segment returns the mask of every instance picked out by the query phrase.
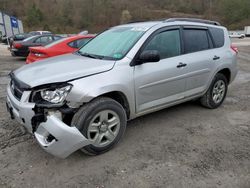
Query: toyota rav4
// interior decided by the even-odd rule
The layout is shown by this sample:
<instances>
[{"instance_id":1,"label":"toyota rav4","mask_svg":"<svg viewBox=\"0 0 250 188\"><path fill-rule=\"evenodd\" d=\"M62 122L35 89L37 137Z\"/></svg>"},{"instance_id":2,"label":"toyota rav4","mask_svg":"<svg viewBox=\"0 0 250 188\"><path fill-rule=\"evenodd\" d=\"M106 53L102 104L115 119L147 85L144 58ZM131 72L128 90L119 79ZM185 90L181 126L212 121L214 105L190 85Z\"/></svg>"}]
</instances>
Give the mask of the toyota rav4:
<instances>
[{"instance_id":1,"label":"toyota rav4","mask_svg":"<svg viewBox=\"0 0 250 188\"><path fill-rule=\"evenodd\" d=\"M7 88L7 108L12 117L24 125L30 133L34 134L37 141L44 150L56 156L64 158L79 149L90 155L96 155L106 152L119 142L125 131L127 121L158 110L194 99L199 99L202 105L213 110L220 106L226 97L228 86L234 79L237 73L236 63L237 49L231 46L227 29L218 23L213 21L193 19L172 19L161 21L131 23L110 28L93 39L75 53L47 59L34 64L26 65L10 73L11 80Z\"/></svg>"}]
</instances>

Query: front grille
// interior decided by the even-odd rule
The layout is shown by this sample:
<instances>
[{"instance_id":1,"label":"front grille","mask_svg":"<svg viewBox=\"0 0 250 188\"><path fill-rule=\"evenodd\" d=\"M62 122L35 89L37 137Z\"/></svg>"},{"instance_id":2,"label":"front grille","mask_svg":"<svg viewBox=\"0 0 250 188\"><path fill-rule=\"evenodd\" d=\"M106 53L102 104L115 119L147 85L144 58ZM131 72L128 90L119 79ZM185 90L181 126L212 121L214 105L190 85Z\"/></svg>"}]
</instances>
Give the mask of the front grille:
<instances>
[{"instance_id":1,"label":"front grille","mask_svg":"<svg viewBox=\"0 0 250 188\"><path fill-rule=\"evenodd\" d=\"M13 95L20 101L24 90L21 88L20 88L18 83L17 83L13 80L11 80L10 85L11 90Z\"/></svg>"}]
</instances>

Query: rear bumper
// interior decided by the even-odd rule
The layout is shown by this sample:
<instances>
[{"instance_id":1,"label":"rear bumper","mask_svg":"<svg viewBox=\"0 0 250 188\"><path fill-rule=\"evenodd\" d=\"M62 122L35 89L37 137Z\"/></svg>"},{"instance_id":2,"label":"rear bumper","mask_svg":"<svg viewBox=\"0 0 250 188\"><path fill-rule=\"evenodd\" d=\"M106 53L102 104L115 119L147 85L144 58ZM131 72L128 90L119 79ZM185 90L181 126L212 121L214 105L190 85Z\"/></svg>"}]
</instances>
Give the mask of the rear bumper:
<instances>
[{"instance_id":1,"label":"rear bumper","mask_svg":"<svg viewBox=\"0 0 250 188\"><path fill-rule=\"evenodd\" d=\"M27 57L29 53L29 51L16 49L15 48L11 48L10 50L12 55L14 56Z\"/></svg>"},{"instance_id":2,"label":"rear bumper","mask_svg":"<svg viewBox=\"0 0 250 188\"><path fill-rule=\"evenodd\" d=\"M35 131L32 128L32 119L35 115L35 112L33 110L35 107L35 103L30 103L29 101L30 91L25 91L20 101L13 96L8 84L7 91L7 102L6 100L7 107L11 113L11 116L20 123L24 125L29 132L33 134L33 131L37 141L42 148L49 153L57 157L65 158L75 151L85 146L90 144L87 138L85 138L79 130L75 127L71 127L67 125L58 117L57 117L56 113L50 112L46 117L46 121L39 124L39 125Z\"/></svg>"}]
</instances>

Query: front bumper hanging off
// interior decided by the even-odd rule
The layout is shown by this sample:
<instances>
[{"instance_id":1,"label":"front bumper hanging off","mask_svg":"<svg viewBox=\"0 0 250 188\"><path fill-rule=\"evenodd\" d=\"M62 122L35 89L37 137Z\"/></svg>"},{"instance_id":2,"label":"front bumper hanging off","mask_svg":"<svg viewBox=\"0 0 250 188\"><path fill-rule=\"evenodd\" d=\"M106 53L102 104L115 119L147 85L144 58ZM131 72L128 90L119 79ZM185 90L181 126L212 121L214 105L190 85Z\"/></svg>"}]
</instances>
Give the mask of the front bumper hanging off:
<instances>
[{"instance_id":1,"label":"front bumper hanging off","mask_svg":"<svg viewBox=\"0 0 250 188\"><path fill-rule=\"evenodd\" d=\"M55 114L49 113L46 117L44 122L41 122L38 126L36 130L34 130L34 135L37 141L42 148L49 153L57 157L65 158L75 151L85 146L90 144L87 138L83 136L81 132L77 128L73 126L72 127L66 124ZM33 133L32 126L32 118L36 115L34 111L35 103L31 103L28 101L30 93L29 91L24 91L23 95L19 102L13 95L9 85L7 88L7 103L6 101L7 108L10 113L12 117L25 126L26 129L31 133Z\"/></svg>"},{"instance_id":2,"label":"front bumper hanging off","mask_svg":"<svg viewBox=\"0 0 250 188\"><path fill-rule=\"evenodd\" d=\"M50 115L48 116L47 117L47 121L40 124L38 128L35 132L34 134L38 142L44 150L53 155L61 158L65 158L75 151L89 144L89 143L88 139L84 137L76 127L70 127L64 123L54 115Z\"/></svg>"}]
</instances>

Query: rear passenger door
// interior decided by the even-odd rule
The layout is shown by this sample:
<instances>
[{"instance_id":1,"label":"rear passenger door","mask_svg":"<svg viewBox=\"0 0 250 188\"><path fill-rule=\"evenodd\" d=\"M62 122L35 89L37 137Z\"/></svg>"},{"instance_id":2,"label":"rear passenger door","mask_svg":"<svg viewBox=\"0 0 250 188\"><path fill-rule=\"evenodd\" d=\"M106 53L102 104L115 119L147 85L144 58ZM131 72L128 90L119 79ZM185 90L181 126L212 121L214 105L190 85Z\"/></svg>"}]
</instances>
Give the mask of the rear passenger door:
<instances>
[{"instance_id":1,"label":"rear passenger door","mask_svg":"<svg viewBox=\"0 0 250 188\"><path fill-rule=\"evenodd\" d=\"M186 88L185 97L187 97L201 93L205 90L210 79L212 74L216 67L216 53L213 49L213 42L209 33L208 28L204 27L187 26L183 27L182 34L183 39L184 55L182 56L183 60L182 60L187 66L183 68L185 70L186 78Z\"/></svg>"}]
</instances>

